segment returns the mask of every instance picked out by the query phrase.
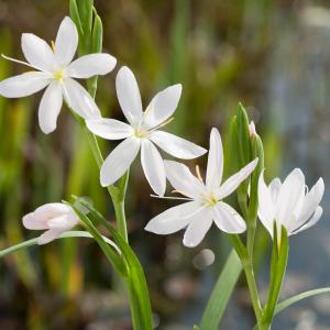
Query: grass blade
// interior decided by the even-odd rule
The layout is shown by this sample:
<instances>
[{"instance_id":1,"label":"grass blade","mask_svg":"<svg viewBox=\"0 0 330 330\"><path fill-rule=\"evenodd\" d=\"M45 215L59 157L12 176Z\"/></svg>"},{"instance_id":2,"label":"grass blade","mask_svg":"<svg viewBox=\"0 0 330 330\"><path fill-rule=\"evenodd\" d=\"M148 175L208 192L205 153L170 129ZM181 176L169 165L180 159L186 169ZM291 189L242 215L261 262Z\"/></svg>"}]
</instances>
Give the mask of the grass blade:
<instances>
[{"instance_id":1,"label":"grass blade","mask_svg":"<svg viewBox=\"0 0 330 330\"><path fill-rule=\"evenodd\" d=\"M225 310L242 270L242 266L240 260L238 256L234 250L232 250L228 257L224 267L218 279L212 292L201 320L200 327L201 330L206 330L217 329Z\"/></svg>"},{"instance_id":2,"label":"grass blade","mask_svg":"<svg viewBox=\"0 0 330 330\"><path fill-rule=\"evenodd\" d=\"M32 238L34 239L27 240L18 244L9 247L0 251L0 258L4 257L12 253L17 252L23 249L25 249L38 244L37 242L38 238ZM89 232L83 231L69 231L64 233L57 239L68 238L81 238L79 237L88 238L93 238L93 237ZM104 241L111 245L114 249L118 250L118 249L115 243L109 239L105 237L103 237Z\"/></svg>"},{"instance_id":3,"label":"grass blade","mask_svg":"<svg viewBox=\"0 0 330 330\"><path fill-rule=\"evenodd\" d=\"M292 305L304 299L321 294L328 293L330 293L330 287L325 287L327 288L320 288L307 291L304 292L289 298L277 304L275 311L275 315L281 312Z\"/></svg>"}]
</instances>

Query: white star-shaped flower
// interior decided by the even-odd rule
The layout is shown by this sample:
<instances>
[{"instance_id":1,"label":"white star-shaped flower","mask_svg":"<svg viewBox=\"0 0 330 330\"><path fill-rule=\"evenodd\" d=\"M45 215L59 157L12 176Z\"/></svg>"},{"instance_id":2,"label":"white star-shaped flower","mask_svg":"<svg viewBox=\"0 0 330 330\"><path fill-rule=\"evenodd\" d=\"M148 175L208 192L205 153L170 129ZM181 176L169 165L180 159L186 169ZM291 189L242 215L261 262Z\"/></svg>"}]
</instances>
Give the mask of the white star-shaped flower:
<instances>
[{"instance_id":1,"label":"white star-shaped flower","mask_svg":"<svg viewBox=\"0 0 330 330\"><path fill-rule=\"evenodd\" d=\"M134 75L130 69L126 67L121 67L116 78L116 89L119 102L122 110L129 124L113 119L95 119L87 120L87 127L95 134L105 139L112 140L118 140L125 139L110 154L105 160L101 168L100 179L102 186L109 186L118 180L128 169L136 157L141 149L141 162L146 178L154 192L159 195L164 195L166 187L166 178L164 162L160 154L155 145L156 145L173 156L183 159L192 159L200 156L206 152L206 149L186 140L169 133L163 131L159 129L169 122L170 118L175 111L181 95L182 88L180 84L171 86L156 94L144 112L143 112L140 92Z\"/></svg>"},{"instance_id":2,"label":"white star-shaped flower","mask_svg":"<svg viewBox=\"0 0 330 330\"><path fill-rule=\"evenodd\" d=\"M38 240L38 244L45 244L56 239L63 233L69 230L79 223L79 219L73 209L69 206L62 203L49 203L43 205L39 207L34 211L28 214L23 217L23 224L25 228L32 230L46 230L43 234L39 236Z\"/></svg>"},{"instance_id":3,"label":"white star-shaped flower","mask_svg":"<svg viewBox=\"0 0 330 330\"><path fill-rule=\"evenodd\" d=\"M223 231L229 233L243 233L246 229L246 224L242 217L229 205L221 200L229 195L250 175L257 165L258 159L256 159L244 167L238 172L221 184L223 171L223 152L221 138L218 130L213 128L210 135L210 147L208 159L205 184L198 171L198 178L192 174L187 166L173 161L166 161L166 174L171 184L176 191L187 197L178 199L184 199L189 201L177 206L173 207L165 211L152 219L145 228L145 230L158 234L164 235L173 233L187 227L184 236L183 242L186 247L195 247L202 241L214 221L218 228Z\"/></svg>"},{"instance_id":4,"label":"white star-shaped flower","mask_svg":"<svg viewBox=\"0 0 330 330\"><path fill-rule=\"evenodd\" d=\"M309 192L305 183L305 179L304 175L300 169L297 168L292 171L282 183L279 178L273 179L268 187L265 183L263 174L260 175L258 186L258 194L259 204L258 215L262 223L273 238L273 227L275 221L279 236L282 224L287 229L288 235L292 235L307 229L317 223L323 212L322 207L319 205L324 193L324 182L321 177Z\"/></svg>"},{"instance_id":5,"label":"white star-shaped flower","mask_svg":"<svg viewBox=\"0 0 330 330\"><path fill-rule=\"evenodd\" d=\"M43 132L47 134L55 130L58 116L63 103L63 97L71 109L85 119L90 118L100 117L100 112L94 101L85 88L72 78L85 79L94 76L107 74L116 66L116 59L109 54L101 53L86 55L79 58L73 61L74 56L78 45L78 33L75 25L69 17L65 17L61 23L55 41L51 48L45 41L33 34L29 33L22 34L21 44L23 53L27 62L21 61L4 56L7 59L23 64L32 68L38 71L32 71L3 80L0 84L0 95L10 98L17 98L31 95L47 87L40 102L38 114L40 127Z\"/></svg>"}]
</instances>

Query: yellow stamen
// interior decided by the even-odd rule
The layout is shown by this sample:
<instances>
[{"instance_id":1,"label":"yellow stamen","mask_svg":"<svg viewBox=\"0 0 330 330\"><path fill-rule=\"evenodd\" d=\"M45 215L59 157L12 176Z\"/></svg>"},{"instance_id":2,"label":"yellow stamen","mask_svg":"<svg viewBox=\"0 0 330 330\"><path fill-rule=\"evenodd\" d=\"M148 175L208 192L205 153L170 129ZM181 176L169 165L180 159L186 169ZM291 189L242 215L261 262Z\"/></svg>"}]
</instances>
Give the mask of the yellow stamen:
<instances>
[{"instance_id":1,"label":"yellow stamen","mask_svg":"<svg viewBox=\"0 0 330 330\"><path fill-rule=\"evenodd\" d=\"M195 168L198 179L203 183L203 179L201 175L199 166L197 165L196 164Z\"/></svg>"},{"instance_id":2,"label":"yellow stamen","mask_svg":"<svg viewBox=\"0 0 330 330\"><path fill-rule=\"evenodd\" d=\"M55 51L55 43L52 39L51 43L51 47L54 53Z\"/></svg>"},{"instance_id":3,"label":"yellow stamen","mask_svg":"<svg viewBox=\"0 0 330 330\"><path fill-rule=\"evenodd\" d=\"M159 129L160 128L161 128L165 126L174 120L174 117L170 117L170 118L157 126L150 131L151 132Z\"/></svg>"},{"instance_id":4,"label":"yellow stamen","mask_svg":"<svg viewBox=\"0 0 330 330\"><path fill-rule=\"evenodd\" d=\"M54 79L60 82L62 82L64 78L64 72L63 70L59 70L53 73Z\"/></svg>"},{"instance_id":5,"label":"yellow stamen","mask_svg":"<svg viewBox=\"0 0 330 330\"><path fill-rule=\"evenodd\" d=\"M207 194L204 198L206 206L210 207L214 207L218 202L218 200L214 194L215 193L211 193Z\"/></svg>"},{"instance_id":6,"label":"yellow stamen","mask_svg":"<svg viewBox=\"0 0 330 330\"><path fill-rule=\"evenodd\" d=\"M145 138L149 135L148 131L147 131L140 129L135 129L134 132L134 136L138 138Z\"/></svg>"}]
</instances>

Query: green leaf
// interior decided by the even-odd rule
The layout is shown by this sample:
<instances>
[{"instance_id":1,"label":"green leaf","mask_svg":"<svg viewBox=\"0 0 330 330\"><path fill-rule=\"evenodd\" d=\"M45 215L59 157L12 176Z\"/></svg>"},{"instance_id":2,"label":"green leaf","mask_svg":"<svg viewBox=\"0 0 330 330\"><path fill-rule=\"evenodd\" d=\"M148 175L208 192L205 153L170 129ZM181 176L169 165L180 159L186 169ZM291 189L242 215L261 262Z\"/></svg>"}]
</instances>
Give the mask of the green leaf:
<instances>
[{"instance_id":1,"label":"green leaf","mask_svg":"<svg viewBox=\"0 0 330 330\"><path fill-rule=\"evenodd\" d=\"M251 176L250 196L249 205L249 219L256 219L258 210L258 182L260 175L264 168L264 153L263 144L261 138L257 135L251 137L252 155L252 159L258 158L258 164L256 168L253 172Z\"/></svg>"},{"instance_id":2,"label":"green leaf","mask_svg":"<svg viewBox=\"0 0 330 330\"><path fill-rule=\"evenodd\" d=\"M80 204L90 211L90 215L93 217L94 222L104 225L108 230L117 246L118 246L127 265L128 274L125 280L128 286L130 298L134 302L131 307L133 326L134 329L143 330L152 330L152 314L148 288L143 269L139 261L134 252L122 236L99 212L85 200L79 199Z\"/></svg>"},{"instance_id":3,"label":"green leaf","mask_svg":"<svg viewBox=\"0 0 330 330\"><path fill-rule=\"evenodd\" d=\"M69 7L69 12L72 19L76 25L80 36L83 34L82 24L81 23L80 17L77 5L76 0L70 0Z\"/></svg>"},{"instance_id":4,"label":"green leaf","mask_svg":"<svg viewBox=\"0 0 330 330\"><path fill-rule=\"evenodd\" d=\"M239 145L239 150L241 166L243 166L250 162L252 160L251 147L250 139L249 126L249 121L247 113L244 107L241 103L239 103L237 113L238 111L237 118L238 131Z\"/></svg>"},{"instance_id":5,"label":"green leaf","mask_svg":"<svg viewBox=\"0 0 330 330\"><path fill-rule=\"evenodd\" d=\"M83 29L85 35L89 35L92 29L93 11L93 5L94 1L92 0L79 0L78 2L78 6L79 14Z\"/></svg>"},{"instance_id":6,"label":"green leaf","mask_svg":"<svg viewBox=\"0 0 330 330\"><path fill-rule=\"evenodd\" d=\"M114 267L122 276L126 276L127 272L126 273L125 265L122 258L119 254L121 254L121 249L115 251L111 248L108 245L105 241L103 237L99 232L87 215L83 212L81 208L77 206L77 203L73 204L63 201L65 203L70 205L74 209L80 220L85 224L86 228L94 238L107 258Z\"/></svg>"},{"instance_id":7,"label":"green leaf","mask_svg":"<svg viewBox=\"0 0 330 330\"><path fill-rule=\"evenodd\" d=\"M272 254L270 272L270 283L268 296L266 304L262 321L264 325L270 325L274 316L275 310L280 293L283 281L285 275L288 257L289 248L289 244L287 232L284 226L282 226L280 231L278 230L275 221L274 223L274 233Z\"/></svg>"},{"instance_id":8,"label":"green leaf","mask_svg":"<svg viewBox=\"0 0 330 330\"><path fill-rule=\"evenodd\" d=\"M214 287L201 320L200 325L200 330L217 329L232 293L241 273L242 269L241 261L234 250L232 250L228 257L224 267Z\"/></svg>"},{"instance_id":9,"label":"green leaf","mask_svg":"<svg viewBox=\"0 0 330 330\"><path fill-rule=\"evenodd\" d=\"M322 294L329 293L330 293L330 287L325 287L327 288L320 288L307 291L304 292L289 298L279 303L276 307L275 311L275 315L281 312L292 305L306 298Z\"/></svg>"},{"instance_id":10,"label":"green leaf","mask_svg":"<svg viewBox=\"0 0 330 330\"><path fill-rule=\"evenodd\" d=\"M18 244L9 247L0 251L0 258L4 257L12 253L17 252L24 249L37 245L38 238L32 238L34 239L27 240ZM89 232L83 231L69 231L60 235L58 239L67 238L81 238L79 237L88 238L93 238L93 237ZM112 245L110 246L116 247L115 243L104 236L103 238L107 244Z\"/></svg>"},{"instance_id":11,"label":"green leaf","mask_svg":"<svg viewBox=\"0 0 330 330\"><path fill-rule=\"evenodd\" d=\"M103 27L101 19L96 13L95 16L92 34L92 44L91 51L94 53L98 53L102 51L103 37Z\"/></svg>"}]
</instances>

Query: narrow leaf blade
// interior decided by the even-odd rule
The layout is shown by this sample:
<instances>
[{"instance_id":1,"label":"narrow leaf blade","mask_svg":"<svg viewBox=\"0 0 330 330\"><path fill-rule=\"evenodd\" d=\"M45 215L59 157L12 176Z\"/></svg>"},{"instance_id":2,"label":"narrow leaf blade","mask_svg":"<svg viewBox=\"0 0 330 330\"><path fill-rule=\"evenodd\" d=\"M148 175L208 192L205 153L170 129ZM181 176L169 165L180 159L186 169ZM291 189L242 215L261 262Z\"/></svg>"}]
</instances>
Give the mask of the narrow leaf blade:
<instances>
[{"instance_id":1,"label":"narrow leaf blade","mask_svg":"<svg viewBox=\"0 0 330 330\"><path fill-rule=\"evenodd\" d=\"M330 287L326 287L324 288L320 288L307 291L304 292L289 298L277 304L275 311L275 315L281 312L292 305L299 302L304 299L314 296L327 293L330 293Z\"/></svg>"},{"instance_id":2,"label":"narrow leaf blade","mask_svg":"<svg viewBox=\"0 0 330 330\"><path fill-rule=\"evenodd\" d=\"M208 302L205 311L204 311L200 325L200 329L217 329L233 291L236 284L238 280L242 270L242 266L239 258L234 250L232 250L228 257L224 267L215 285Z\"/></svg>"}]
</instances>

